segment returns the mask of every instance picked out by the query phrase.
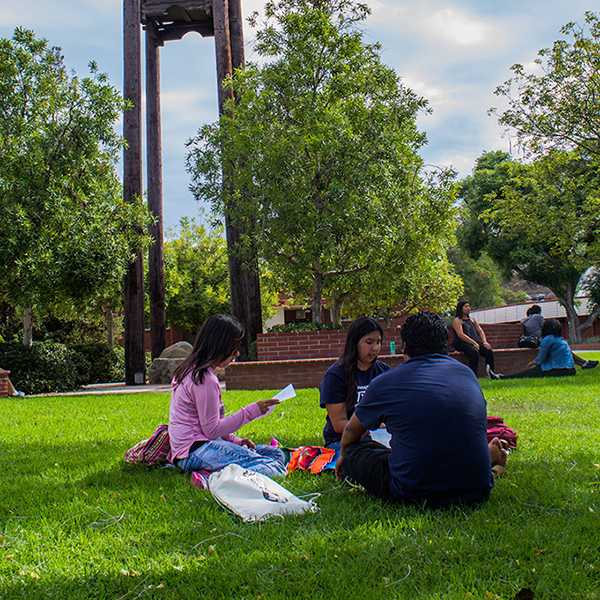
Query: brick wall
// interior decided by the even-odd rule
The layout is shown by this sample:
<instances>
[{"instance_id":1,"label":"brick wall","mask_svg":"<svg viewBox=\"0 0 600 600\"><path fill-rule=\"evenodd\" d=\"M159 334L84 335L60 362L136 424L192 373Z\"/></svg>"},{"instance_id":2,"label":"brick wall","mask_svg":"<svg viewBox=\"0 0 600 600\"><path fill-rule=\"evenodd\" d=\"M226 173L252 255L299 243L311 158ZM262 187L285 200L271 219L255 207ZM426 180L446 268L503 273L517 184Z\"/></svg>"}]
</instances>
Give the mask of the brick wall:
<instances>
[{"instance_id":1,"label":"brick wall","mask_svg":"<svg viewBox=\"0 0 600 600\"><path fill-rule=\"evenodd\" d=\"M338 357L343 349L346 335L346 330L322 330L317 332L295 333L275 333L259 334L257 338L257 358L261 361L284 360L306 358Z\"/></svg>"},{"instance_id":2,"label":"brick wall","mask_svg":"<svg viewBox=\"0 0 600 600\"><path fill-rule=\"evenodd\" d=\"M289 360L307 358L320 358L339 357L343 351L346 335L346 330L323 330L316 332L294 333L275 333L259 334L257 341L257 357L259 361ZM519 323L507 323L503 324L483 325L486 336L494 348L516 348L522 328ZM390 350L390 342L393 338L399 351L400 343L399 326L395 324L392 328L384 330L384 339L382 354L388 354ZM454 335L450 334L450 343Z\"/></svg>"},{"instance_id":3,"label":"brick wall","mask_svg":"<svg viewBox=\"0 0 600 600\"><path fill-rule=\"evenodd\" d=\"M336 358L320 358L232 363L227 369L225 375L227 390L238 390L280 389L291 383L298 388L309 388L318 386L326 370L334 363ZM528 362L536 356L536 350L520 349L507 349L495 351L496 369L500 372L509 374L525 369ZM404 361L404 355L381 356L387 364L393 367ZM466 363L464 355L460 353L453 353L454 357ZM480 376L484 375L484 365L481 359L480 364Z\"/></svg>"},{"instance_id":4,"label":"brick wall","mask_svg":"<svg viewBox=\"0 0 600 600\"><path fill-rule=\"evenodd\" d=\"M294 333L275 333L259 334L257 341L257 358L261 361L290 360L306 358L322 358L339 357L343 350L346 334L346 330L323 330L316 332ZM481 324L487 338L494 349L509 349L518 347L518 340L522 333L522 325L518 322L493 324ZM391 329L384 329L384 339L382 354L388 354L390 350L389 344L391 339L395 339L397 348L400 351L399 324L394 323ZM600 319L594 323L594 327L584 332L584 337L600 336ZM568 331L566 319L561 319L563 326L563 335L568 338ZM450 331L449 336L450 347L452 345L454 335Z\"/></svg>"},{"instance_id":5,"label":"brick wall","mask_svg":"<svg viewBox=\"0 0 600 600\"><path fill-rule=\"evenodd\" d=\"M0 397L10 396L9 378L10 372L2 369L0 369Z\"/></svg>"},{"instance_id":6,"label":"brick wall","mask_svg":"<svg viewBox=\"0 0 600 600\"><path fill-rule=\"evenodd\" d=\"M518 340L522 333L522 325L518 322L513 323L487 324L482 324L482 327L485 333L487 339L493 348L503 349L508 348L518 348Z\"/></svg>"}]
</instances>

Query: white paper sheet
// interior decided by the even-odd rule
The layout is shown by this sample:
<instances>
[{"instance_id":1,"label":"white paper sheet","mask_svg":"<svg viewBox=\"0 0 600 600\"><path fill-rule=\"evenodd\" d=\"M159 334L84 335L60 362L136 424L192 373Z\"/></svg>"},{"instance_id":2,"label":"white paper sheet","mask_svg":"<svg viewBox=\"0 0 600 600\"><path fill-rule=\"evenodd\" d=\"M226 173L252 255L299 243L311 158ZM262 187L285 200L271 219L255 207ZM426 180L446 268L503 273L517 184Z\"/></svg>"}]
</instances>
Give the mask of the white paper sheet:
<instances>
[{"instance_id":1,"label":"white paper sheet","mask_svg":"<svg viewBox=\"0 0 600 600\"><path fill-rule=\"evenodd\" d=\"M279 400L280 403L284 401L292 398L296 396L296 392L292 384L290 384L284 388L271 398ZM275 410L278 405L273 405L268 409L266 413L257 418L260 419L272 414Z\"/></svg>"},{"instance_id":2,"label":"white paper sheet","mask_svg":"<svg viewBox=\"0 0 600 600\"><path fill-rule=\"evenodd\" d=\"M389 448L390 447L391 435L384 427L379 429L370 431L370 435L373 440Z\"/></svg>"},{"instance_id":3,"label":"white paper sheet","mask_svg":"<svg viewBox=\"0 0 600 600\"><path fill-rule=\"evenodd\" d=\"M281 401L281 402L292 398L296 396L296 392L293 385L290 384L276 394L273 398Z\"/></svg>"}]
</instances>

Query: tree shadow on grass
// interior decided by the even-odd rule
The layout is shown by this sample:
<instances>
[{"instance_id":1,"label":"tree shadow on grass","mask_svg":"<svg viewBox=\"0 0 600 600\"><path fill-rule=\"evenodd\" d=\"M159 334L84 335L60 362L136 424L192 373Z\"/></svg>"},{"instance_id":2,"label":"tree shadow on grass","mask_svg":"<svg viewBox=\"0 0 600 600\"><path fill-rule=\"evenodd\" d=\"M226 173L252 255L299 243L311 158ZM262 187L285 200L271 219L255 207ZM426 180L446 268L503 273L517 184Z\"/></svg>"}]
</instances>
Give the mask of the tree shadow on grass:
<instances>
[{"instance_id":1,"label":"tree shadow on grass","mask_svg":"<svg viewBox=\"0 0 600 600\"><path fill-rule=\"evenodd\" d=\"M4 588L2 598L252 598L261 596L265 598L380 598L487 597L512 598L521 587L530 587L539 599L592 597L598 583L598 573L585 567L595 561L594 519L577 498L565 492L561 506L556 506L552 498L535 497L535 488L525 500L536 499L536 503L510 501L503 492L510 479L500 481L490 502L475 509L428 510L373 501L357 491L348 490L320 499L321 513L246 526L224 512L199 531L196 515L181 513L182 528L166 536L155 531L144 531L145 559L138 559L139 554L115 558L118 566L113 574L98 572L82 577L56 578L42 573L39 581L22 577ZM536 472L548 466L546 462L528 465ZM117 574L121 564L128 566L122 575ZM219 528L206 536L212 524ZM563 493L569 489L568 482L563 481Z\"/></svg>"},{"instance_id":2,"label":"tree shadow on grass","mask_svg":"<svg viewBox=\"0 0 600 600\"><path fill-rule=\"evenodd\" d=\"M119 442L103 441L60 444L42 444L38 443L13 445L0 442L0 470L3 474L0 489L0 516L7 518L14 514L38 516L43 515L60 520L64 518L64 508L81 498L89 498L94 501L102 500L107 490L132 495L140 493L151 502L158 502L164 486L169 485L175 475L174 469L151 469L126 465L123 461Z\"/></svg>"}]
</instances>

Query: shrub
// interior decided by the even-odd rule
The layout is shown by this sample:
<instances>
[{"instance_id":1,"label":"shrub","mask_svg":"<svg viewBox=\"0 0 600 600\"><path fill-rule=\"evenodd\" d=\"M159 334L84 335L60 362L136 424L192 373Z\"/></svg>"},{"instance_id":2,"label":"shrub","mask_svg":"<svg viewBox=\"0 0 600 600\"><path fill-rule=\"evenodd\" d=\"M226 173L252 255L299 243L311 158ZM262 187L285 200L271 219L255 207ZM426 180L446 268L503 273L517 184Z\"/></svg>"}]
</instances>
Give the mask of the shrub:
<instances>
[{"instance_id":1,"label":"shrub","mask_svg":"<svg viewBox=\"0 0 600 600\"><path fill-rule=\"evenodd\" d=\"M290 333L311 332L315 332L321 330L337 330L342 329L342 327L333 323L317 324L310 322L296 322L283 325L275 325L269 329L269 333Z\"/></svg>"},{"instance_id":2,"label":"shrub","mask_svg":"<svg viewBox=\"0 0 600 600\"><path fill-rule=\"evenodd\" d=\"M106 344L98 343L91 344L80 344L72 346L72 350L89 362L89 371L85 379L81 383L89 384L122 381L124 377L125 364L124 349L119 346L111 348Z\"/></svg>"},{"instance_id":3,"label":"shrub","mask_svg":"<svg viewBox=\"0 0 600 600\"><path fill-rule=\"evenodd\" d=\"M75 383L77 387L87 384L90 380L92 367L91 363L85 355L72 348L67 348L69 358L76 372L76 376Z\"/></svg>"},{"instance_id":4,"label":"shrub","mask_svg":"<svg viewBox=\"0 0 600 600\"><path fill-rule=\"evenodd\" d=\"M11 371L11 379L16 388L21 390L28 394L69 391L77 388L80 384L81 378L89 367L84 357L78 357L74 351L69 349L65 345L54 342L34 342L30 349L26 348L19 342L0 344L0 366Z\"/></svg>"},{"instance_id":5,"label":"shrub","mask_svg":"<svg viewBox=\"0 0 600 600\"><path fill-rule=\"evenodd\" d=\"M105 344L84 344L68 347L61 343L47 342L35 342L29 350L20 343L0 343L0 366L11 371L11 380L16 388L30 394L71 391L85 384L116 381L122 381L124 374L124 349L120 347L110 348Z\"/></svg>"}]
</instances>

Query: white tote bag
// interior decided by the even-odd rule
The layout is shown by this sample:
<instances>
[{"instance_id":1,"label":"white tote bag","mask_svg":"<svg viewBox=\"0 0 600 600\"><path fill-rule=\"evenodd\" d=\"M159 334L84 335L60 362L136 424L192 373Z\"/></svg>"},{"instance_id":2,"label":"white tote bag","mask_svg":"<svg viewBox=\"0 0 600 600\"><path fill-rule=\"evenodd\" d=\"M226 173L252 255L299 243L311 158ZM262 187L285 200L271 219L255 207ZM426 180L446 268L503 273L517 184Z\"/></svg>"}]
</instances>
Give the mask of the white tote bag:
<instances>
[{"instance_id":1,"label":"white tote bag","mask_svg":"<svg viewBox=\"0 0 600 600\"><path fill-rule=\"evenodd\" d=\"M295 496L276 482L266 476L241 467L235 464L231 464L219 471L212 473L208 480L209 490L218 503L230 510L246 522L256 522L265 520L276 515L280 516L319 511L314 499L303 500Z\"/></svg>"}]
</instances>

